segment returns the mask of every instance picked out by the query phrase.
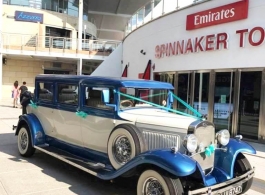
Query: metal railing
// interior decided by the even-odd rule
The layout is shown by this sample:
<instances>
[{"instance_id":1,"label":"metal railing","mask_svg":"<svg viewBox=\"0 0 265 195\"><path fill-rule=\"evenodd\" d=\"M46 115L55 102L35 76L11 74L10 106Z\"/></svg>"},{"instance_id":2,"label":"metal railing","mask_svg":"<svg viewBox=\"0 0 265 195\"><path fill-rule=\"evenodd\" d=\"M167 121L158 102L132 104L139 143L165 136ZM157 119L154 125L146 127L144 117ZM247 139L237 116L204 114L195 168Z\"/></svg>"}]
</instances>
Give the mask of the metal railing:
<instances>
[{"instance_id":1,"label":"metal railing","mask_svg":"<svg viewBox=\"0 0 265 195\"><path fill-rule=\"evenodd\" d=\"M8 50L15 50L38 51L56 52L71 53L79 53L108 56L121 42L112 40L100 40L82 39L82 46L80 52L78 49L78 39L72 38L61 37L45 36L32 35L18 34L2 33L2 45L3 51Z\"/></svg>"},{"instance_id":2,"label":"metal railing","mask_svg":"<svg viewBox=\"0 0 265 195\"><path fill-rule=\"evenodd\" d=\"M125 36L126 36L134 30L147 23L161 16L189 6L205 1L210 1L208 0L151 0L151 1L147 3L142 7L137 10L129 20L126 26L125 32Z\"/></svg>"}]
</instances>

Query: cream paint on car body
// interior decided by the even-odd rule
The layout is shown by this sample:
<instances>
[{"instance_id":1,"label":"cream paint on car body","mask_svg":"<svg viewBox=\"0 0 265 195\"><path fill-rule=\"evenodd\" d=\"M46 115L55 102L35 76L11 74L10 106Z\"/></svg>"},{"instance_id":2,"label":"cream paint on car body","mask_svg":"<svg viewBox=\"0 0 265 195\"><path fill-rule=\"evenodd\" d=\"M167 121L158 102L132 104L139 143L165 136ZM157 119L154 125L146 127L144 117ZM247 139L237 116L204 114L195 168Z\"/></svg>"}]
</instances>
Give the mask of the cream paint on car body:
<instances>
[{"instance_id":1,"label":"cream paint on car body","mask_svg":"<svg viewBox=\"0 0 265 195\"><path fill-rule=\"evenodd\" d=\"M171 113L160 109L146 108L137 108L133 109L129 109L121 111L119 114L120 117L126 120L132 121L136 123L148 124L152 125L156 125L168 127L172 127L181 129L185 129L187 130L189 126L192 122L196 121L197 119L195 118L184 116L177 114Z\"/></svg>"}]
</instances>

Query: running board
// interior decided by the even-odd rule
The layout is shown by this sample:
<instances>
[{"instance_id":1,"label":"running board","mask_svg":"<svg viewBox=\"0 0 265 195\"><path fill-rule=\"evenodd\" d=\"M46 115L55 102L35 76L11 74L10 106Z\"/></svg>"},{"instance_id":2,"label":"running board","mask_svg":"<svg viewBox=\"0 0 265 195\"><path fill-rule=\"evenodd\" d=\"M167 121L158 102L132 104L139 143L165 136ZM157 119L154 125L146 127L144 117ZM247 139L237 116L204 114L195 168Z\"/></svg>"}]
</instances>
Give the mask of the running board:
<instances>
[{"instance_id":1,"label":"running board","mask_svg":"<svg viewBox=\"0 0 265 195\"><path fill-rule=\"evenodd\" d=\"M105 167L105 165L101 163L96 163L88 161L86 161L83 159L73 155L61 150L51 147L47 145L44 145L40 146L34 146L34 148L52 156L71 165L86 172L95 176L97 176L98 173L95 171L94 170L100 169L104 169Z\"/></svg>"}]
</instances>

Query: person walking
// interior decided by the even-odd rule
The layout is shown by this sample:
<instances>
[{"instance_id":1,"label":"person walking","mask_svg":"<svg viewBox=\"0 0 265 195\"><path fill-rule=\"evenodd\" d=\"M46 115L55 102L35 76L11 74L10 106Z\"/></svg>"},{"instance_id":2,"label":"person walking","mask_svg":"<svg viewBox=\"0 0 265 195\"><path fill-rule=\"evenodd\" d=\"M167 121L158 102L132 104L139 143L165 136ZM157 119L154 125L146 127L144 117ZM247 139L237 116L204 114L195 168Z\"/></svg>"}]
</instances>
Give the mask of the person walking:
<instances>
[{"instance_id":1,"label":"person walking","mask_svg":"<svg viewBox=\"0 0 265 195\"><path fill-rule=\"evenodd\" d=\"M29 89L27 88L26 83L25 81L24 81L22 86L19 87L19 91L20 101L21 102L23 97L22 94Z\"/></svg>"},{"instance_id":2,"label":"person walking","mask_svg":"<svg viewBox=\"0 0 265 195\"><path fill-rule=\"evenodd\" d=\"M17 108L17 102L19 95L19 88L18 81L15 81L14 84L12 91L13 104L13 108Z\"/></svg>"}]
</instances>

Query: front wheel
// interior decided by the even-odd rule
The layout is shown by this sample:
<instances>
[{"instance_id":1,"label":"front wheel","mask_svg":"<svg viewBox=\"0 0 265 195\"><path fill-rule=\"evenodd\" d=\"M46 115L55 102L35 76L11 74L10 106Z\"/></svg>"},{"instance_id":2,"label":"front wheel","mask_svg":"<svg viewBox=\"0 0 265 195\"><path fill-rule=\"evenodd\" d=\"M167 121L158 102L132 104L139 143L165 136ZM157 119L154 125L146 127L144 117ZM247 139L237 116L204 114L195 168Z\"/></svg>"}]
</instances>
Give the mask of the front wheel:
<instances>
[{"instance_id":1,"label":"front wheel","mask_svg":"<svg viewBox=\"0 0 265 195\"><path fill-rule=\"evenodd\" d=\"M118 169L145 150L144 138L141 136L137 127L131 124L120 124L114 128L109 138L108 143L108 156L112 166L116 169Z\"/></svg>"},{"instance_id":2,"label":"front wheel","mask_svg":"<svg viewBox=\"0 0 265 195\"><path fill-rule=\"evenodd\" d=\"M252 168L249 162L246 157L242 154L239 154L236 159L234 167L234 177L237 177L244 174L245 173L251 170ZM242 189L242 194L243 194L249 190L253 182L253 177L245 183L243 184Z\"/></svg>"},{"instance_id":3,"label":"front wheel","mask_svg":"<svg viewBox=\"0 0 265 195\"><path fill-rule=\"evenodd\" d=\"M24 125L20 127L18 134L18 148L20 155L25 157L29 157L33 155L35 151L35 148L33 147L31 137L29 127Z\"/></svg>"},{"instance_id":4,"label":"front wheel","mask_svg":"<svg viewBox=\"0 0 265 195\"><path fill-rule=\"evenodd\" d=\"M181 183L179 179L173 179L167 176L163 175L162 175L158 172L154 170L145 170L141 175L138 181L137 188L137 195L180 195L184 194L183 188Z\"/></svg>"}]
</instances>

